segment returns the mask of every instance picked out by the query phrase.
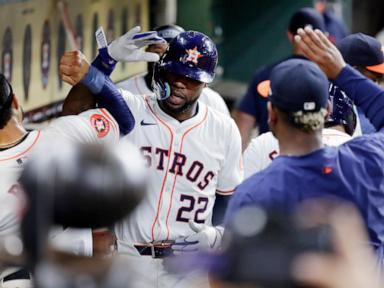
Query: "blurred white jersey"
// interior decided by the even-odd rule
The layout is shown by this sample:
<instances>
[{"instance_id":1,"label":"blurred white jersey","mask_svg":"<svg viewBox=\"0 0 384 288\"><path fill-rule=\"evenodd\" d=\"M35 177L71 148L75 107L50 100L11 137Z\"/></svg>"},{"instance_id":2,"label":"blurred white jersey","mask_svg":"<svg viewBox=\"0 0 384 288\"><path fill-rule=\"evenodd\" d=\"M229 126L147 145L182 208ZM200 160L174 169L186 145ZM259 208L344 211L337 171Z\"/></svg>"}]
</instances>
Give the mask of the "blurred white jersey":
<instances>
[{"instance_id":1,"label":"blurred white jersey","mask_svg":"<svg viewBox=\"0 0 384 288\"><path fill-rule=\"evenodd\" d=\"M19 212L21 212L19 198L12 193L0 193L0 237L1 237L17 233L20 221L20 217Z\"/></svg>"},{"instance_id":2,"label":"blurred white jersey","mask_svg":"<svg viewBox=\"0 0 384 288\"><path fill-rule=\"evenodd\" d=\"M273 136L272 132L262 133L260 136L253 138L243 154L244 164L244 178L247 178L255 173L256 173L267 167L272 161L275 158L279 155L279 147L277 139ZM328 146L336 147L351 139L352 137L345 133L338 130L325 128L323 131L323 143Z\"/></svg>"},{"instance_id":3,"label":"blurred white jersey","mask_svg":"<svg viewBox=\"0 0 384 288\"><path fill-rule=\"evenodd\" d=\"M152 95L153 93L148 87L145 81L146 72L145 74L140 74L132 77L116 84L117 87L130 92L135 95ZM228 108L225 102L220 94L208 87L203 89L199 99L199 101L204 103L209 106L227 115L230 115Z\"/></svg>"},{"instance_id":4,"label":"blurred white jersey","mask_svg":"<svg viewBox=\"0 0 384 288\"><path fill-rule=\"evenodd\" d=\"M61 117L52 121L46 129L40 130L36 130L29 132L23 140L15 146L0 151L0 173L1 177L0 186L0 194L17 194L18 189L18 179L25 163L35 148L43 141L49 143L50 139L65 139L71 141L82 143L117 143L119 140L119 128L117 123L109 113L104 109L92 109L75 116L69 116ZM84 249L83 255L92 255L92 238L89 237L90 230L86 229L87 233L84 234L87 244L81 245ZM5 218L0 218L0 229ZM75 235L80 235L77 230Z\"/></svg>"},{"instance_id":5,"label":"blurred white jersey","mask_svg":"<svg viewBox=\"0 0 384 288\"><path fill-rule=\"evenodd\" d=\"M154 97L134 95L124 90L123 95L126 100L135 119L135 127L128 135L124 136L123 141L128 140L140 148L147 162L149 170L147 195L127 220L116 225L116 233L119 251L138 253L133 247L134 244L166 240L171 240L193 234L188 222L190 220L211 225L212 211L217 194L226 195L231 195L236 187L242 180L241 145L240 135L237 126L231 118L215 110L200 102L198 112L195 116L182 122L178 121L162 111Z\"/></svg>"}]
</instances>

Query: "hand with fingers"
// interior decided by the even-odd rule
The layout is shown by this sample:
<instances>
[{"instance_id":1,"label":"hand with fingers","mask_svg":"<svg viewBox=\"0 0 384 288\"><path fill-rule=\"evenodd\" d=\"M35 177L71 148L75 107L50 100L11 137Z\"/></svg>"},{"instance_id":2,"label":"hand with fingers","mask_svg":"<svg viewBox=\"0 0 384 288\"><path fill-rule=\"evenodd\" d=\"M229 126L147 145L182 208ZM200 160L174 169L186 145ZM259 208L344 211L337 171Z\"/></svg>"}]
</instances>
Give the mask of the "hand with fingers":
<instances>
[{"instance_id":1,"label":"hand with fingers","mask_svg":"<svg viewBox=\"0 0 384 288\"><path fill-rule=\"evenodd\" d=\"M153 44L166 44L167 42L162 38L158 36L156 31L151 31L140 33L141 29L138 25L127 32L127 33L111 42L108 46L108 53L114 60L124 62L134 62L138 61L155 62L159 61L159 57L156 53L146 52L141 49L142 47Z\"/></svg>"},{"instance_id":2,"label":"hand with fingers","mask_svg":"<svg viewBox=\"0 0 384 288\"><path fill-rule=\"evenodd\" d=\"M309 27L302 29L298 29L297 33L299 33L295 36L295 40L299 48L306 57L317 64L330 79L335 79L339 74L345 65L346 65L342 56L339 51L328 39L321 30L314 30Z\"/></svg>"},{"instance_id":3,"label":"hand with fingers","mask_svg":"<svg viewBox=\"0 0 384 288\"><path fill-rule=\"evenodd\" d=\"M89 64L85 56L80 51L76 50L76 51L65 52L60 61L60 75L62 80L67 83L73 86L80 82L85 76L89 70Z\"/></svg>"},{"instance_id":4,"label":"hand with fingers","mask_svg":"<svg viewBox=\"0 0 384 288\"><path fill-rule=\"evenodd\" d=\"M175 242L171 247L175 255L181 255L201 251L206 251L218 249L221 245L224 228L220 226L215 227L202 224L196 223L190 220L189 223L190 228L196 233L189 236L180 238L175 240Z\"/></svg>"},{"instance_id":5,"label":"hand with fingers","mask_svg":"<svg viewBox=\"0 0 384 288\"><path fill-rule=\"evenodd\" d=\"M324 217L330 225L333 232L333 243L334 251L332 254L310 253L300 255L294 262L293 274L294 278L302 283L311 287L340 288L361 288L365 287L376 288L383 287L384 281L377 264L377 260L369 244L368 236L361 218L355 208L351 206L342 206L332 210Z\"/></svg>"}]
</instances>

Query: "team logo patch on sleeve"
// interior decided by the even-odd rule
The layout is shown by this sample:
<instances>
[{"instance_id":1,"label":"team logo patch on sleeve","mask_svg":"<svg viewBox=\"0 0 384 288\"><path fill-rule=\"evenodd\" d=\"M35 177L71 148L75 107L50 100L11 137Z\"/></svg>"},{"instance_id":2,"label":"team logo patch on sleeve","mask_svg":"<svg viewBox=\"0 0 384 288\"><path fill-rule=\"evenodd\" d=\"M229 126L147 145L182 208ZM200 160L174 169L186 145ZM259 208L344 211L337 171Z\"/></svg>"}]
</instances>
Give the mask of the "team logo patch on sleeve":
<instances>
[{"instance_id":1,"label":"team logo patch on sleeve","mask_svg":"<svg viewBox=\"0 0 384 288\"><path fill-rule=\"evenodd\" d=\"M90 119L92 127L95 129L98 137L101 138L105 137L108 133L110 129L110 124L108 120L103 116L99 114L93 114Z\"/></svg>"}]
</instances>

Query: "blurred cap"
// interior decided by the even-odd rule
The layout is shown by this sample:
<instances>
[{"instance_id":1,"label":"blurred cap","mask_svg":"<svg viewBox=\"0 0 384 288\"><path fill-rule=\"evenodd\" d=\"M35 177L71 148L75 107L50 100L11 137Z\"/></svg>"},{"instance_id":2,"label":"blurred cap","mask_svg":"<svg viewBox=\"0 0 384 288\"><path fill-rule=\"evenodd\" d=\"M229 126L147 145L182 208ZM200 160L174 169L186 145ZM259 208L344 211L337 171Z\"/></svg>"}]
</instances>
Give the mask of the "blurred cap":
<instances>
[{"instance_id":1,"label":"blurred cap","mask_svg":"<svg viewBox=\"0 0 384 288\"><path fill-rule=\"evenodd\" d=\"M384 50L380 42L373 37L367 35L362 33L355 33L357 34L352 34L346 37L339 42L337 46L341 53L344 59L349 65L356 66L365 67L366 69L377 73L384 74Z\"/></svg>"},{"instance_id":2,"label":"blurred cap","mask_svg":"<svg viewBox=\"0 0 384 288\"><path fill-rule=\"evenodd\" d=\"M324 32L326 30L324 20L322 15L313 8L307 7L306 7L299 10L293 14L290 20L289 26L288 29L292 34L297 34L297 30L300 28L303 28L309 25L314 29L318 29Z\"/></svg>"},{"instance_id":3,"label":"blurred cap","mask_svg":"<svg viewBox=\"0 0 384 288\"><path fill-rule=\"evenodd\" d=\"M159 36L167 41L168 43L177 36L181 33L186 31L183 28L177 25L172 24L170 25L163 25L156 28L153 30L157 31L158 35Z\"/></svg>"},{"instance_id":4,"label":"blurred cap","mask_svg":"<svg viewBox=\"0 0 384 288\"><path fill-rule=\"evenodd\" d=\"M315 112L327 106L328 92L328 80L325 75L316 64L310 61L301 59L290 59L279 64L272 70L270 80L267 80L260 83L257 88L259 94L265 97L269 96L269 100L276 106L282 110L288 112L296 112L300 111L307 112Z\"/></svg>"},{"instance_id":5,"label":"blurred cap","mask_svg":"<svg viewBox=\"0 0 384 288\"><path fill-rule=\"evenodd\" d=\"M42 143L35 151L25 167L20 180L29 201L29 209L41 208L41 206L33 207L33 201L40 197L46 201L46 213L52 218L52 222L68 227L89 228L105 227L113 224L131 212L141 199L145 189L145 166L144 161L138 149L132 144L127 141L123 141L118 145L112 146L76 144L60 139L50 139L46 143ZM59 150L48 149L53 145Z\"/></svg>"}]
</instances>

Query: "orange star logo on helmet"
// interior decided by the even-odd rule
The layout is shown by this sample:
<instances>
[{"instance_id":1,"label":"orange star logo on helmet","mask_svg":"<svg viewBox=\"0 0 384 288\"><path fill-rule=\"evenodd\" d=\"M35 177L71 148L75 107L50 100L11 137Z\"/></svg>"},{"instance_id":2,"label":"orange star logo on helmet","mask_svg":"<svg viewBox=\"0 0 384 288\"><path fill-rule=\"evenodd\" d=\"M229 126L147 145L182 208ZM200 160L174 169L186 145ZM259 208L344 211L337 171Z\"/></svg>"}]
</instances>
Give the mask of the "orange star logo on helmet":
<instances>
[{"instance_id":1,"label":"orange star logo on helmet","mask_svg":"<svg viewBox=\"0 0 384 288\"><path fill-rule=\"evenodd\" d=\"M191 62L195 64L196 66L198 63L198 59L204 56L197 50L197 47L193 48L195 49L186 49L187 55L187 59L186 57L185 62Z\"/></svg>"},{"instance_id":2,"label":"orange star logo on helmet","mask_svg":"<svg viewBox=\"0 0 384 288\"><path fill-rule=\"evenodd\" d=\"M105 137L108 133L110 129L110 125L107 119L103 116L99 114L93 114L90 119L91 123L95 130L97 134L97 137L101 138Z\"/></svg>"}]
</instances>

